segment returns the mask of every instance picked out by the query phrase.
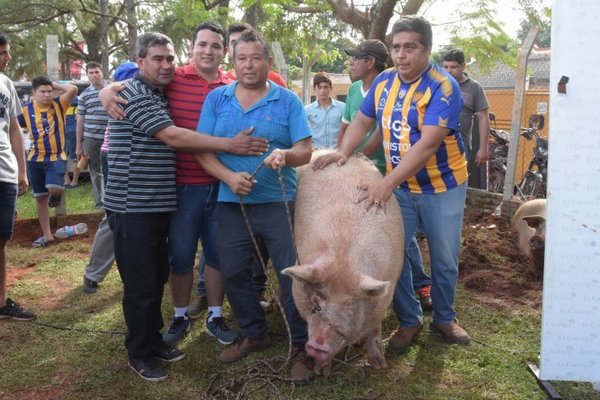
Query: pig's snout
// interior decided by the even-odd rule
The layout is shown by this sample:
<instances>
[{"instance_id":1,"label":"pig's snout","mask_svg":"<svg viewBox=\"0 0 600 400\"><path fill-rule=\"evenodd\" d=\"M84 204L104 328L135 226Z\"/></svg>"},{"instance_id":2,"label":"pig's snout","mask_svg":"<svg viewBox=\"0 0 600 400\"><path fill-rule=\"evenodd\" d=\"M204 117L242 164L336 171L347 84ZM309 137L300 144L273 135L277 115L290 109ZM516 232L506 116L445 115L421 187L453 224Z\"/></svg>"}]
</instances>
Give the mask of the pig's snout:
<instances>
[{"instance_id":1,"label":"pig's snout","mask_svg":"<svg viewBox=\"0 0 600 400\"><path fill-rule=\"evenodd\" d=\"M317 360L324 361L330 360L333 356L332 350L329 344L322 338L315 339L311 339L306 343L305 348L307 354Z\"/></svg>"},{"instance_id":2,"label":"pig's snout","mask_svg":"<svg viewBox=\"0 0 600 400\"><path fill-rule=\"evenodd\" d=\"M545 245L545 241L539 236L534 236L529 240L529 244L531 248L531 249L535 250L542 249Z\"/></svg>"}]
</instances>

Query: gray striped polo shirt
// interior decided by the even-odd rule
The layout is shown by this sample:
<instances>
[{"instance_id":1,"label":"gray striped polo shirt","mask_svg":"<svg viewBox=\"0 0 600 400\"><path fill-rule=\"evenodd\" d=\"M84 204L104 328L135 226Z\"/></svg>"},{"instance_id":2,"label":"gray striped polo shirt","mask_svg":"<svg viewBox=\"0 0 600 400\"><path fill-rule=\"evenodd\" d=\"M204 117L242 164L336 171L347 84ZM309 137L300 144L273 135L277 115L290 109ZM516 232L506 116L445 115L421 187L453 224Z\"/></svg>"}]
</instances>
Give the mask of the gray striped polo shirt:
<instances>
[{"instance_id":1,"label":"gray striped polo shirt","mask_svg":"<svg viewBox=\"0 0 600 400\"><path fill-rule=\"evenodd\" d=\"M107 210L119 213L159 213L176 211L176 164L175 151L158 139L152 137L155 133L173 124L164 95L157 88L137 74L133 79L125 82L125 89L118 94L129 102L124 108L126 117L121 120L110 120L109 166L108 179L105 193L104 206Z\"/></svg>"},{"instance_id":2,"label":"gray striped polo shirt","mask_svg":"<svg viewBox=\"0 0 600 400\"><path fill-rule=\"evenodd\" d=\"M98 97L100 89L98 89L92 85L91 85L83 91L79 97L78 112L79 117L84 119L84 133L82 137L103 140L109 117L105 111Z\"/></svg>"}]
</instances>

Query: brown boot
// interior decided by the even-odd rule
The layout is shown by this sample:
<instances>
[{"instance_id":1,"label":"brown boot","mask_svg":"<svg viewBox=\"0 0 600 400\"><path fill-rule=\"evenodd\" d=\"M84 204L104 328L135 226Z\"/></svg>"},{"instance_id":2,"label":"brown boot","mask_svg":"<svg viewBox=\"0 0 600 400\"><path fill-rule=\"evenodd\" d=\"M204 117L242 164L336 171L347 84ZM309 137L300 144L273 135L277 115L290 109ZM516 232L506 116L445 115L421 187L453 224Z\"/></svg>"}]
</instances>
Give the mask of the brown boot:
<instances>
[{"instance_id":1,"label":"brown boot","mask_svg":"<svg viewBox=\"0 0 600 400\"><path fill-rule=\"evenodd\" d=\"M252 352L259 352L268 349L272 344L270 335L266 334L263 336L255 339L242 336L239 337L238 340L223 350L219 356L219 360L225 362L232 362L240 360Z\"/></svg>"},{"instance_id":2,"label":"brown boot","mask_svg":"<svg viewBox=\"0 0 600 400\"><path fill-rule=\"evenodd\" d=\"M458 325L458 321L455 320L452 322L442 324L438 324L434 322L431 323L430 326L431 331L441 333L444 338L447 342L454 343L462 345L468 345L470 342L470 337L466 331Z\"/></svg>"},{"instance_id":3,"label":"brown boot","mask_svg":"<svg viewBox=\"0 0 600 400\"><path fill-rule=\"evenodd\" d=\"M413 344L416 340L419 334L423 327L423 323L419 323L418 325L413 327L407 328L399 325L399 326L389 339L389 343L390 347L394 348L403 349L407 348Z\"/></svg>"},{"instance_id":4,"label":"brown boot","mask_svg":"<svg viewBox=\"0 0 600 400\"><path fill-rule=\"evenodd\" d=\"M298 346L294 346L292 350L292 364L290 372L290 379L294 381L309 381L315 378L314 368L314 359L308 355L302 347Z\"/></svg>"}]
</instances>

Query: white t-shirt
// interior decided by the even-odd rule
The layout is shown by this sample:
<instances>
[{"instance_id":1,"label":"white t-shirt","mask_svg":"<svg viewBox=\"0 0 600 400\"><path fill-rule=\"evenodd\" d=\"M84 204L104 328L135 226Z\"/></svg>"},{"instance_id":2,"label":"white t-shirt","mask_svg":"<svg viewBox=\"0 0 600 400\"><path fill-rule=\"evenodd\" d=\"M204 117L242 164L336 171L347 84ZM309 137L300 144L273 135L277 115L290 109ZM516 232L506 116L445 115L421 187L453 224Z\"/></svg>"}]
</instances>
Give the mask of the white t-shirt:
<instances>
[{"instance_id":1,"label":"white t-shirt","mask_svg":"<svg viewBox=\"0 0 600 400\"><path fill-rule=\"evenodd\" d=\"M18 183L18 167L15 155L12 150L10 139L10 120L23 113L14 85L10 79L4 75L0 73L0 182Z\"/></svg>"}]
</instances>

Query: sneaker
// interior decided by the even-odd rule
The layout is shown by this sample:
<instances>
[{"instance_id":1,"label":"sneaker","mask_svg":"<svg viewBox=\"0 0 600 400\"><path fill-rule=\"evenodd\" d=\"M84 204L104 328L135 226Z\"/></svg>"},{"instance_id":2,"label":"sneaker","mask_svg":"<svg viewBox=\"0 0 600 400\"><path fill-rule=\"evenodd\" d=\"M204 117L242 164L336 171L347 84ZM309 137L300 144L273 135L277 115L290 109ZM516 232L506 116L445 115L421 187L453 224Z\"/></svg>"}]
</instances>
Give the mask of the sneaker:
<instances>
[{"instance_id":1,"label":"sneaker","mask_svg":"<svg viewBox=\"0 0 600 400\"><path fill-rule=\"evenodd\" d=\"M165 370L154 357L148 357L144 358L130 358L128 362L129 367L134 371L142 378L148 381L156 382L157 381L161 381L167 378L167 374Z\"/></svg>"},{"instance_id":2,"label":"sneaker","mask_svg":"<svg viewBox=\"0 0 600 400\"><path fill-rule=\"evenodd\" d=\"M430 325L431 331L441 333L441 334L447 342L454 343L462 345L468 345L470 342L470 337L466 331L458 325L458 320L453 321L448 323L440 324L433 322Z\"/></svg>"},{"instance_id":3,"label":"sneaker","mask_svg":"<svg viewBox=\"0 0 600 400\"><path fill-rule=\"evenodd\" d=\"M88 294L92 294L97 292L98 286L98 282L96 282L84 276L83 281L84 281L83 288L84 292Z\"/></svg>"},{"instance_id":4,"label":"sneaker","mask_svg":"<svg viewBox=\"0 0 600 400\"><path fill-rule=\"evenodd\" d=\"M389 339L389 346L393 348L401 349L405 349L411 346L416 340L423 327L422 322L416 326L408 328L401 326L399 326Z\"/></svg>"},{"instance_id":5,"label":"sneaker","mask_svg":"<svg viewBox=\"0 0 600 400\"><path fill-rule=\"evenodd\" d=\"M260 352L268 349L272 344L270 335L266 334L261 337L255 339L239 336L237 341L222 351L219 355L219 360L223 362L232 362L240 360L252 352Z\"/></svg>"},{"instance_id":6,"label":"sneaker","mask_svg":"<svg viewBox=\"0 0 600 400\"><path fill-rule=\"evenodd\" d=\"M163 337L164 342L168 345L173 346L183 338L187 332L189 332L191 328L191 320L186 312L186 317L174 317L171 323Z\"/></svg>"},{"instance_id":7,"label":"sneaker","mask_svg":"<svg viewBox=\"0 0 600 400\"><path fill-rule=\"evenodd\" d=\"M9 298L7 298L5 307L0 308L0 319L10 318L21 321L27 321L35 319L37 317L33 313L25 310L17 303L13 301Z\"/></svg>"},{"instance_id":8,"label":"sneaker","mask_svg":"<svg viewBox=\"0 0 600 400\"><path fill-rule=\"evenodd\" d=\"M210 313L206 321L206 332L209 336L217 338L218 342L224 345L228 345L234 343L238 336L238 333L228 327L223 317L217 317L213 318L209 323Z\"/></svg>"},{"instance_id":9,"label":"sneaker","mask_svg":"<svg viewBox=\"0 0 600 400\"><path fill-rule=\"evenodd\" d=\"M186 354L180 350L167 344L162 342L155 351L154 354L155 357L162 361L170 363L176 362L182 360L186 357Z\"/></svg>"},{"instance_id":10,"label":"sneaker","mask_svg":"<svg viewBox=\"0 0 600 400\"><path fill-rule=\"evenodd\" d=\"M190 318L195 319L199 318L202 312L207 310L208 304L206 295L195 296L197 297L193 301L188 307L188 314Z\"/></svg>"},{"instance_id":11,"label":"sneaker","mask_svg":"<svg viewBox=\"0 0 600 400\"><path fill-rule=\"evenodd\" d=\"M305 351L303 347L298 346L294 345L292 351L292 364L290 372L290 379L296 382L306 382L310 381L315 378L314 365L314 359L308 355Z\"/></svg>"},{"instance_id":12,"label":"sneaker","mask_svg":"<svg viewBox=\"0 0 600 400\"><path fill-rule=\"evenodd\" d=\"M432 310L433 308L432 301L430 293L431 289L431 285L427 285L420 288L416 290L416 293L419 301L423 310Z\"/></svg>"}]
</instances>

